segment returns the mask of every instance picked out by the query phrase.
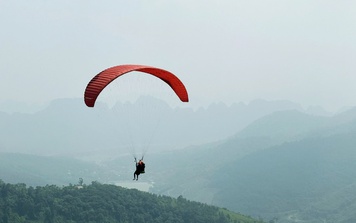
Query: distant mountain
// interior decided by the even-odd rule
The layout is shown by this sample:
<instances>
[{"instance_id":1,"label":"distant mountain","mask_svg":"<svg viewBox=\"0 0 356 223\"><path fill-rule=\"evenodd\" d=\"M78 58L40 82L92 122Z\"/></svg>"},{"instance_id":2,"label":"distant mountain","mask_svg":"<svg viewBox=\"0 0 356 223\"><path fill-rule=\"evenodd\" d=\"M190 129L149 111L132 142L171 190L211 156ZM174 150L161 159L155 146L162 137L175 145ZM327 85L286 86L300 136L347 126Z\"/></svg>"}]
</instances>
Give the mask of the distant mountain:
<instances>
[{"instance_id":1,"label":"distant mountain","mask_svg":"<svg viewBox=\"0 0 356 223\"><path fill-rule=\"evenodd\" d=\"M46 104L30 104L22 102L10 100L0 100L0 111L8 113L34 113L39 111L45 108L46 106Z\"/></svg>"},{"instance_id":2,"label":"distant mountain","mask_svg":"<svg viewBox=\"0 0 356 223\"><path fill-rule=\"evenodd\" d=\"M242 138L255 137L266 137L277 140L279 138L281 142L288 140L292 140L297 139L294 137L304 137L304 134L307 134L314 130L319 129L324 126L325 126L328 121L329 117L319 116L315 116L311 115L295 110L291 110L289 111L282 111L273 113L265 116L259 119L252 123L237 134L236 133L236 137Z\"/></svg>"},{"instance_id":3,"label":"distant mountain","mask_svg":"<svg viewBox=\"0 0 356 223\"><path fill-rule=\"evenodd\" d=\"M109 108L104 104L99 103L93 108L86 107L82 99L60 99L52 101L46 108L33 114L23 113L9 113L0 112L0 151L7 152L16 152L47 155L60 155L65 154L79 157L90 156L94 154L105 154L110 157L125 153L131 153L135 150L150 150L151 152L181 148L192 145L198 145L223 139L236 133L258 118L276 111L294 109L301 109L300 105L286 101L271 101L257 100L247 104L235 104L228 106L221 104L213 104L206 109L202 108L195 111L189 108L171 108L163 101L150 97L141 98L135 103L117 103L113 108Z\"/></svg>"},{"instance_id":4,"label":"distant mountain","mask_svg":"<svg viewBox=\"0 0 356 223\"><path fill-rule=\"evenodd\" d=\"M302 139L317 130L323 129L327 124L331 118L310 115L294 110L287 110L273 113L265 116L253 122L244 129L229 138L205 145L189 147L183 150L159 155L152 155L162 160L154 160L153 163L159 163L168 162L174 164L173 172L177 171L182 173L185 177L195 179L187 181L180 182L182 179L175 174L169 175L159 179L154 189L156 193L165 193L170 194L172 189L171 185L180 185L184 184L188 188L196 188L201 190L203 188L210 188L211 192L210 194L214 194L218 189L209 186L206 182L211 181L215 171L221 168L225 170L230 162L234 162L246 156L290 141ZM190 198L209 203L214 199L211 196L201 195L193 189L187 190L183 186L181 190L175 189L174 195L182 194ZM157 172L162 176L161 165L156 165L159 167L152 172ZM171 186L160 184L165 184L170 181Z\"/></svg>"},{"instance_id":5,"label":"distant mountain","mask_svg":"<svg viewBox=\"0 0 356 223\"><path fill-rule=\"evenodd\" d=\"M24 183L30 186L43 186L49 184L61 185L60 186L78 182L78 178L83 178L85 182L98 181L106 182L119 177L114 171L110 171L102 166L89 162L82 161L67 157L43 156L9 153L0 153L0 179L10 183Z\"/></svg>"},{"instance_id":6,"label":"distant mountain","mask_svg":"<svg viewBox=\"0 0 356 223\"><path fill-rule=\"evenodd\" d=\"M161 176L152 190L156 193L175 195L180 194L191 199L213 204L265 219L272 219L277 218L284 222L356 222L356 217L353 210L356 206L356 195L353 190L356 182L356 110L355 109L330 117L321 117L305 114L295 111L289 111L277 112L257 120L234 136L226 140L211 144L163 155L162 161L156 160L157 164L165 160L170 164L169 168L159 167L152 172Z\"/></svg>"},{"instance_id":7,"label":"distant mountain","mask_svg":"<svg viewBox=\"0 0 356 223\"><path fill-rule=\"evenodd\" d=\"M297 221L310 222L322 221L327 222L356 222L356 216L353 211L356 207L356 130L356 122L353 122L350 131L309 138L284 144L249 155L228 165L223 169L218 170L210 183L221 190L215 194L212 203L256 216L285 218L283 222L293 222ZM228 174L223 174L226 168L230 170Z\"/></svg>"}]
</instances>

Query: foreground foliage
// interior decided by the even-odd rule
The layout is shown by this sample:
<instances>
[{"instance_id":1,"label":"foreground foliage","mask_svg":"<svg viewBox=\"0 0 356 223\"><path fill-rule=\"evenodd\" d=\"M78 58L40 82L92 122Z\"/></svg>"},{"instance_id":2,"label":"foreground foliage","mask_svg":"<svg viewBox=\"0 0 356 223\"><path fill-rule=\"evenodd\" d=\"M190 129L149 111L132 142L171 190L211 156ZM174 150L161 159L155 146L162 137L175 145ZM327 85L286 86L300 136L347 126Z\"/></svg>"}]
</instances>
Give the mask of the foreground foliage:
<instances>
[{"instance_id":1,"label":"foreground foliage","mask_svg":"<svg viewBox=\"0 0 356 223\"><path fill-rule=\"evenodd\" d=\"M112 185L107 185L94 182L90 185L57 187L59 186L49 185L42 187L28 187L24 184L7 184L0 180L0 222L22 223L53 222L70 223L118 222L132 223L149 222L153 222L157 223L162 222L217 222L221 223L228 222L237 222L241 223L258 222L250 218L231 213L212 206L196 202L188 201L180 196L176 199L165 196L159 196L143 192L133 189L126 189Z\"/></svg>"}]
</instances>

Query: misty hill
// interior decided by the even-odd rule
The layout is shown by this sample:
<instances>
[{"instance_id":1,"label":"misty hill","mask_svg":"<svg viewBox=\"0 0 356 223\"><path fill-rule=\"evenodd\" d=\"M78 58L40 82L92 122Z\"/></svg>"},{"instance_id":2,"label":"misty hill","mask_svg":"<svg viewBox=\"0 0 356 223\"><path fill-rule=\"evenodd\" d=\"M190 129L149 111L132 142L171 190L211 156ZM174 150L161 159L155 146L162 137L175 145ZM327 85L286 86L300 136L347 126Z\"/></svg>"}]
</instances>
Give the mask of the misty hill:
<instances>
[{"instance_id":1,"label":"misty hill","mask_svg":"<svg viewBox=\"0 0 356 223\"><path fill-rule=\"evenodd\" d=\"M153 162L161 164L167 162L174 165L173 169L168 168L171 174L162 174L162 168L168 173L167 169L157 165L153 172L158 174L156 181L156 186L153 190L157 193L170 194L174 195L181 194L195 200L211 203L214 195L219 188L208 184L211 180L217 170L227 168L228 163L237 161L250 154L257 153L264 150L281 144L287 142L300 139L316 132L323 130L325 126L329 126L332 118L310 115L294 110L277 112L267 115L253 122L243 130L227 139L204 145L190 147L180 151L167 152L166 154L157 155L153 155ZM179 177L173 172L178 172L178 176L182 175L187 179L192 179L187 181ZM179 189L171 185L181 185ZM161 178L158 176L165 176ZM210 196L205 195L210 194Z\"/></svg>"},{"instance_id":2,"label":"misty hill","mask_svg":"<svg viewBox=\"0 0 356 223\"><path fill-rule=\"evenodd\" d=\"M34 113L39 111L45 108L47 106L44 104L30 104L23 102L16 101L10 100L0 100L0 111L8 113L15 113L13 112L20 113Z\"/></svg>"},{"instance_id":3,"label":"misty hill","mask_svg":"<svg viewBox=\"0 0 356 223\"><path fill-rule=\"evenodd\" d=\"M277 112L257 120L236 135L224 141L198 147L193 147L183 151L177 151L173 154L165 153L157 163L167 161L172 167L153 170L159 175L163 175L152 190L156 193L168 194L172 195L181 194L187 198L221 206L254 216L260 216L265 219L277 218L284 222L294 222L298 221L309 222L354 222L356 218L353 211L356 207L356 195L354 191L356 183L356 110L352 110L330 117L321 117L305 114L295 111Z\"/></svg>"},{"instance_id":4,"label":"misty hill","mask_svg":"<svg viewBox=\"0 0 356 223\"><path fill-rule=\"evenodd\" d=\"M356 146L356 122L353 122L353 130L325 137L321 136L283 144L245 157L225 167L230 170L229 175L221 174L224 170L220 169L212 179L212 185L218 186L222 189L216 194L212 203L225 206L233 210L238 210L255 216L258 215L271 217L275 216L289 218L306 222L316 222L316 220L325 220L325 222L356 222L356 216L354 212L356 208ZM236 200L243 201L237 203Z\"/></svg>"},{"instance_id":5,"label":"misty hill","mask_svg":"<svg viewBox=\"0 0 356 223\"><path fill-rule=\"evenodd\" d=\"M266 137L282 142L290 140L295 140L298 138L303 138L305 135L310 134L311 131L319 129L324 126L329 122L330 117L321 116L317 116L311 115L295 110L289 111L282 111L273 113L259 119L252 123L234 136L239 138L260 137Z\"/></svg>"},{"instance_id":6,"label":"misty hill","mask_svg":"<svg viewBox=\"0 0 356 223\"><path fill-rule=\"evenodd\" d=\"M0 153L0 179L10 183L24 183L30 186L43 186L48 184L63 185L67 185L74 182L77 182L79 178L83 178L86 182L97 181L106 182L116 178L118 178L115 171L111 171L101 165L95 163L83 161L69 157L47 156L41 156L25 154L7 153Z\"/></svg>"},{"instance_id":7,"label":"misty hill","mask_svg":"<svg viewBox=\"0 0 356 223\"><path fill-rule=\"evenodd\" d=\"M7 152L17 152L33 154L52 155L66 154L80 157L101 154L105 154L109 157L117 156L117 154L132 153L133 148L138 148L143 145L153 151L170 150L220 140L234 134L256 119L276 111L294 109L301 110L300 105L286 101L270 101L256 100L246 105L242 103L229 106L222 104L213 104L209 107L195 110L188 108L171 108L163 101L149 97L139 99L136 103L117 103L112 109L103 104L98 103L95 108L87 108L81 99L59 99L51 102L47 108L33 114L0 112L0 151Z\"/></svg>"},{"instance_id":8,"label":"misty hill","mask_svg":"<svg viewBox=\"0 0 356 223\"><path fill-rule=\"evenodd\" d=\"M96 222L130 222L134 223L145 222L182 222L207 223L212 222L223 223L227 222L255 223L262 222L226 210L196 202L188 201L181 196L176 199L165 196L159 196L134 190L126 189L111 185L100 184L93 181L91 185L79 185L60 187L52 185L48 185L44 187L28 187L24 184L7 184L0 180L0 216L1 222L21 223L26 222L30 223L39 222L83 222L87 223Z\"/></svg>"}]
</instances>

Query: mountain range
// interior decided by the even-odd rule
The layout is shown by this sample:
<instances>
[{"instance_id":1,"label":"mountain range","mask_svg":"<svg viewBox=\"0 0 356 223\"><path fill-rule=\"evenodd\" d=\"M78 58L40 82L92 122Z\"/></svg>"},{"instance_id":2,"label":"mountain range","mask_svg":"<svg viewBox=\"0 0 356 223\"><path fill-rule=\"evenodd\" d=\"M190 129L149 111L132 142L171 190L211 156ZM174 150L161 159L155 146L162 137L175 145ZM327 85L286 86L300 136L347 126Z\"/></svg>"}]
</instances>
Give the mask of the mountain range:
<instances>
[{"instance_id":1,"label":"mountain range","mask_svg":"<svg viewBox=\"0 0 356 223\"><path fill-rule=\"evenodd\" d=\"M356 218L354 211L356 204L356 109L352 109L346 112L330 117L323 117L306 114L295 110L276 112L257 120L241 131L228 139L212 144L176 152L174 156L167 154L165 159L172 163L180 163L185 165L174 165L173 171L179 173L174 175L169 174L159 180L153 189L155 193L174 195L181 194L188 198L228 208L235 211L266 219L278 219L283 222L354 222ZM158 174L163 174L157 169Z\"/></svg>"},{"instance_id":2,"label":"mountain range","mask_svg":"<svg viewBox=\"0 0 356 223\"><path fill-rule=\"evenodd\" d=\"M198 145L223 139L236 133L258 118L276 111L294 109L302 110L301 105L287 101L273 101L255 100L248 104L239 103L228 106L222 103L212 105L207 108L202 108L195 110L188 108L171 108L166 102L150 97L139 98L136 103L123 103L119 102L111 108L104 104L98 104L93 108L86 107L82 99L58 99L53 101L44 109L34 113L12 113L0 112L0 152L17 152L41 155L60 155L83 156L98 152L112 154L132 153L132 147L145 147L151 151L162 151L175 149L193 145Z\"/></svg>"},{"instance_id":3,"label":"mountain range","mask_svg":"<svg viewBox=\"0 0 356 223\"><path fill-rule=\"evenodd\" d=\"M148 151L145 157L146 173L140 177L140 181L151 183L150 192L175 197L182 195L188 199L227 208L234 211L277 222L355 222L356 195L355 191L356 177L356 109L352 109L330 116L312 114L291 102L271 102L258 100L247 105L239 104L228 106L215 104L206 109L195 110L184 108L171 108L158 101L155 106L156 111L169 113L169 122L165 122L159 135L163 138L154 148ZM118 114L134 104L118 104L115 109L101 105L95 110L87 111L76 99L55 101L43 111L33 114L1 113L0 117L2 141L0 145L2 161L2 177L12 175L11 182L36 178L41 184L48 183L65 184L81 177L89 181L98 179L102 182L114 182L131 180L133 171L132 157L130 153L113 145L122 143L124 134L116 124L128 121ZM8 152L19 153L30 153L35 155L12 154L14 158L10 158ZM25 179L26 173L32 175Z\"/></svg>"}]
</instances>

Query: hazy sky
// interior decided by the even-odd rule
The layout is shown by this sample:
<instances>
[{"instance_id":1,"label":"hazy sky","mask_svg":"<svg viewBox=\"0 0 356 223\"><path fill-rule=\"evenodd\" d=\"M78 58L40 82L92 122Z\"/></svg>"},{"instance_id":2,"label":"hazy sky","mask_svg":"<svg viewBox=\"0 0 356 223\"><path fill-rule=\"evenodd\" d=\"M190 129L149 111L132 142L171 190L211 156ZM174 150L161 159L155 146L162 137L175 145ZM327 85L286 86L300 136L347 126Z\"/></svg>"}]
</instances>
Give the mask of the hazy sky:
<instances>
[{"instance_id":1,"label":"hazy sky","mask_svg":"<svg viewBox=\"0 0 356 223\"><path fill-rule=\"evenodd\" d=\"M230 104L234 102L248 102L257 98L270 100L285 99L300 103L304 106L320 105L329 110L335 110L343 106L356 105L356 1L350 0L258 0L154 0L130 1L106 0L99 1L85 0L16 0L0 0L0 101L9 100L23 101L29 103L42 103L57 98L77 98L82 96L87 83L92 77L105 68L121 64L145 64L167 69L174 73L185 83L189 93L192 106L199 106L221 101Z\"/></svg>"}]
</instances>

